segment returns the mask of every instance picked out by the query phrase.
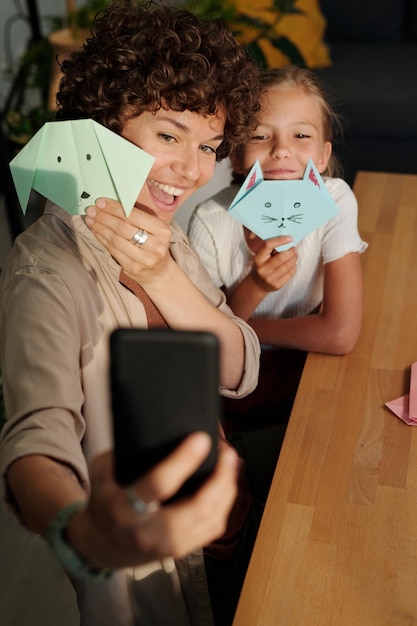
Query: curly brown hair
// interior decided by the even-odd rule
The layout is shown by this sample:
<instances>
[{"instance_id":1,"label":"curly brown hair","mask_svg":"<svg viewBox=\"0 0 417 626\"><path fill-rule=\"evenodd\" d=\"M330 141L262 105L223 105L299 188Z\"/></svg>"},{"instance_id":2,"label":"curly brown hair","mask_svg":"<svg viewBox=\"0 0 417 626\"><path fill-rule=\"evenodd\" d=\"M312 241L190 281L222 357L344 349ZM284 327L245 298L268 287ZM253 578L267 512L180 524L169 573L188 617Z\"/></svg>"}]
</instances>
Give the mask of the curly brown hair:
<instances>
[{"instance_id":1,"label":"curly brown hair","mask_svg":"<svg viewBox=\"0 0 417 626\"><path fill-rule=\"evenodd\" d=\"M63 76L57 96L58 110L56 119L92 118L120 135L125 120L147 111L167 107L177 111L187 110L209 116L223 110L226 116L224 139L217 152L217 160L224 158L238 145L247 140L249 134L257 125L256 116L259 110L260 85L258 81L258 67L248 57L242 46L236 42L227 25L219 20L201 22L191 13L176 7L134 0L116 0L96 18L92 35L80 49L61 65Z\"/></svg>"}]
</instances>

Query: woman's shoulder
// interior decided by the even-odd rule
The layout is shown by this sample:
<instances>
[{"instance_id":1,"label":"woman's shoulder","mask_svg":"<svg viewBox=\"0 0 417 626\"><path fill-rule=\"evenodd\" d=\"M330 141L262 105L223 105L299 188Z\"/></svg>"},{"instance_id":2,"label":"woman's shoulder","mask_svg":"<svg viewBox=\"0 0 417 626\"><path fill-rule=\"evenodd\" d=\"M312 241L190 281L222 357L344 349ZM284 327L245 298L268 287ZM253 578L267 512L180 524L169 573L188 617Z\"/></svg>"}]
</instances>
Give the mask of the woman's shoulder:
<instances>
[{"instance_id":1,"label":"woman's shoulder","mask_svg":"<svg viewBox=\"0 0 417 626\"><path fill-rule=\"evenodd\" d=\"M33 278L44 275L54 276L68 286L73 285L80 285L84 279L90 286L91 276L90 267L87 266L85 250L93 248L83 240L83 230L88 231L85 237L94 238L82 223L82 217L67 214L60 208L48 204L43 215L17 237L7 258L4 269L10 276L20 274L31 274Z\"/></svg>"}]
</instances>

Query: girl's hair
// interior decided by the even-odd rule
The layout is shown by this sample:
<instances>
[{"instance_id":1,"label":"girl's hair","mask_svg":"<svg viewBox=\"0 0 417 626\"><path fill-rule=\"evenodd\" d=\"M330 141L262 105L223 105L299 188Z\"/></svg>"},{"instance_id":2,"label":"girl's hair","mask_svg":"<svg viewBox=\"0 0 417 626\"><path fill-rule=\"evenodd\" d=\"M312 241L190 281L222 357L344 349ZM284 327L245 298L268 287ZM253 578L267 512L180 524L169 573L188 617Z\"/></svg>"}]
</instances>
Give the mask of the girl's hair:
<instances>
[{"instance_id":1,"label":"girl's hair","mask_svg":"<svg viewBox=\"0 0 417 626\"><path fill-rule=\"evenodd\" d=\"M224 158L238 145L246 141L256 126L260 95L259 71L254 61L250 60L242 46L237 43L227 25L218 20L201 22L191 13L174 6L158 5L151 1L131 0L114 0L107 9L96 17L92 35L80 49L61 65L63 76L57 96L58 110L56 119L72 119L89 117L120 134L125 121L146 111L167 107L177 111L188 110L206 115L224 112L226 118L223 141L217 152L217 160Z\"/></svg>"},{"instance_id":2,"label":"girl's hair","mask_svg":"<svg viewBox=\"0 0 417 626\"><path fill-rule=\"evenodd\" d=\"M289 88L300 87L304 89L305 93L315 98L319 103L322 115L323 140L333 143L335 137L338 133L342 134L342 125L339 117L328 101L325 91L314 73L310 70L295 66L289 65L284 67L261 70L259 79L264 92L270 88L275 87ZM332 177L343 176L343 170L336 156L332 151L329 162L324 174ZM234 172L233 178L233 182L243 182L244 177ZM238 147L238 151L244 149L243 145Z\"/></svg>"}]
</instances>

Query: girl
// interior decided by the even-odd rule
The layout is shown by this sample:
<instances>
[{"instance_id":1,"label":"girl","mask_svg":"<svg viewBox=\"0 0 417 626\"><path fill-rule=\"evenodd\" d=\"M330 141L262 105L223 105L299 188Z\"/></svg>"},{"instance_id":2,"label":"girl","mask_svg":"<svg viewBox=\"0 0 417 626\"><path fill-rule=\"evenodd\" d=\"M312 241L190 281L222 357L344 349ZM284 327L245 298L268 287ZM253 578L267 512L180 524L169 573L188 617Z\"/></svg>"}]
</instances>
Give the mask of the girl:
<instances>
[{"instance_id":1,"label":"girl","mask_svg":"<svg viewBox=\"0 0 417 626\"><path fill-rule=\"evenodd\" d=\"M339 355L347 353L354 347L360 331L362 312L362 284L360 254L368 247L361 239L357 229L357 202L351 189L337 174L337 163L332 154L332 137L338 121L313 73L307 69L289 67L264 71L261 78L264 89L258 126L249 141L231 156L235 183L242 183L254 163L259 158L265 179L278 180L301 179L311 157L338 207L339 213L288 251L276 253L277 246L291 240L287 237L278 237L263 241L246 229L226 211L240 187L235 184L197 206L190 220L189 237L215 283L223 288L232 309L255 329L263 346L261 376L257 390L244 400L227 403L225 418L231 428L252 428L288 419L306 353L310 351ZM234 423L237 415L240 423Z\"/></svg>"}]
</instances>

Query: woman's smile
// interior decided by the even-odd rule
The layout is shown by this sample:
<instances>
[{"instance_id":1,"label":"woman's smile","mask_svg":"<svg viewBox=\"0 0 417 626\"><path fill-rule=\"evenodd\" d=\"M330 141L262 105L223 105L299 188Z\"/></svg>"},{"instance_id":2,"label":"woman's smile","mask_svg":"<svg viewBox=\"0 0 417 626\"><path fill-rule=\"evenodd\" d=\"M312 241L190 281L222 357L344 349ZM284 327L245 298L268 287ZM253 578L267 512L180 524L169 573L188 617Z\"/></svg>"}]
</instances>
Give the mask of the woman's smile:
<instances>
[{"instance_id":1,"label":"woman's smile","mask_svg":"<svg viewBox=\"0 0 417 626\"><path fill-rule=\"evenodd\" d=\"M177 111L162 108L155 111L147 111L136 117L130 119L125 123L122 135L129 140L156 158L150 174L137 199L136 205L157 215L169 224L180 205L197 189L206 183L213 176L216 160L216 152L223 139L225 117L223 113L209 115L188 111Z\"/></svg>"}]
</instances>

